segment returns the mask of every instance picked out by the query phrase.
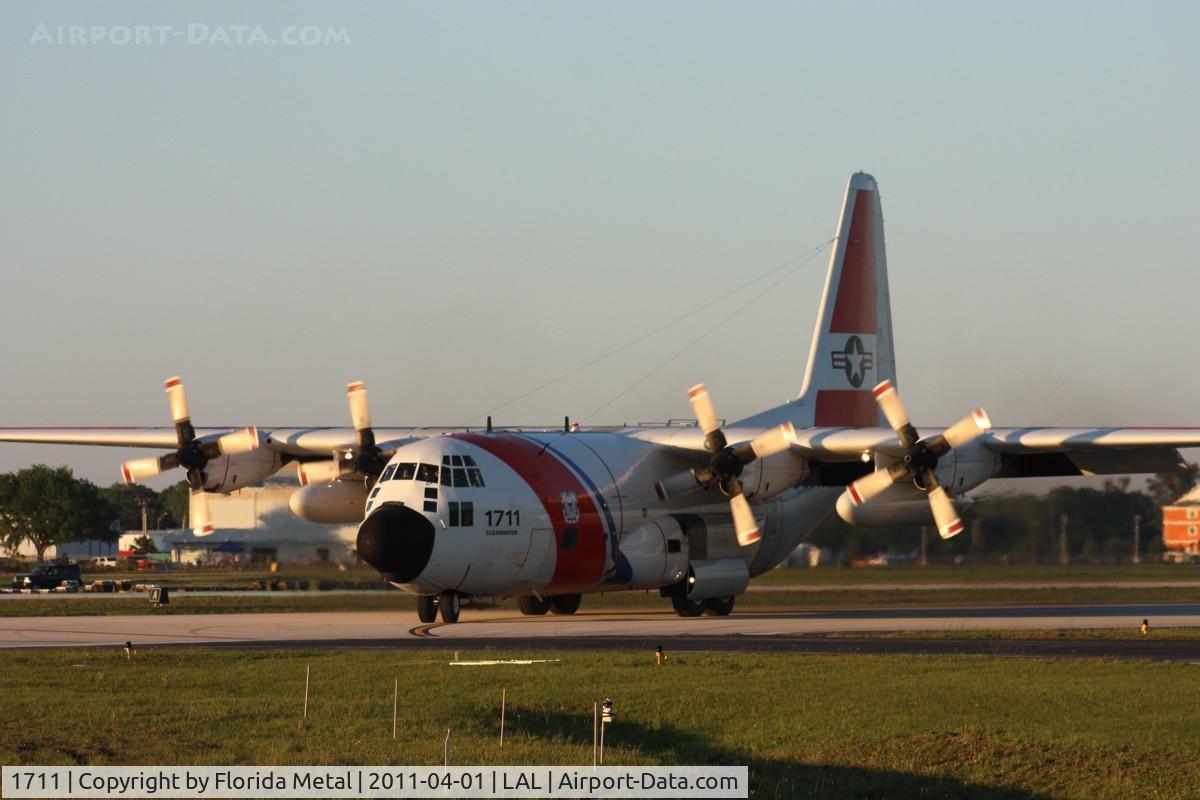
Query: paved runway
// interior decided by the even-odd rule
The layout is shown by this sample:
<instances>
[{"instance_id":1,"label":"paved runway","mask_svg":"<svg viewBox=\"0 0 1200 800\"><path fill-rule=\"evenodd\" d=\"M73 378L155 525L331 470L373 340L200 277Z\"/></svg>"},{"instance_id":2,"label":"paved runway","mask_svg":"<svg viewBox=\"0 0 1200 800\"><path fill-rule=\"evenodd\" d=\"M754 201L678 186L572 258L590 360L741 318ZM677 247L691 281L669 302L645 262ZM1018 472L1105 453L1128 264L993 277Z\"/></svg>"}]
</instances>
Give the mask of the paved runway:
<instances>
[{"instance_id":1,"label":"paved runway","mask_svg":"<svg viewBox=\"0 0 1200 800\"><path fill-rule=\"evenodd\" d=\"M1168 658L1200 662L1200 641L1022 640L871 639L825 638L830 634L900 631L1022 630L1084 628L1135 628L1147 617L1154 628L1200 627L1200 604L1155 604L1143 605L1032 606L881 609L751 609L726 617L679 618L671 613L645 610L593 611L572 616L523 617L508 610L464 610L460 624L419 625L411 613L360 612L0 618L0 648L87 646L115 646L129 639L141 645L192 645L238 647L406 647L539 649L549 647L651 650L660 643L674 650L764 650L804 652L973 652L990 654Z\"/></svg>"}]
</instances>

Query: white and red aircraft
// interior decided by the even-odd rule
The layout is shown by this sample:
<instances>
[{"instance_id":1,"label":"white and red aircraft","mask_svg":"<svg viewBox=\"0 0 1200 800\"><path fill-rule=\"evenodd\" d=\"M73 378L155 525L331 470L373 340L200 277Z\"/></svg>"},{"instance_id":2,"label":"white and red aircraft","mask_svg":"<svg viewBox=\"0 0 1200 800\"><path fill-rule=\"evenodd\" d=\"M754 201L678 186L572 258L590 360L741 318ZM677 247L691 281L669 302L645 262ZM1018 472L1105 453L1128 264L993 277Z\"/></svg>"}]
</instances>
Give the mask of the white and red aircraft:
<instances>
[{"instance_id":1,"label":"white and red aircraft","mask_svg":"<svg viewBox=\"0 0 1200 800\"><path fill-rule=\"evenodd\" d=\"M835 508L847 522L867 526L933 522L946 539L962 531L954 500L991 478L1158 472L1183 463L1175 448L1200 446L1198 428L994 428L981 408L946 429L918 434L898 396L881 208L875 179L859 172L848 182L802 390L796 399L723 427L702 384L687 392L698 424L554 430L373 429L363 383L347 387L353 428L193 428L180 379L165 382L174 428L0 428L0 441L175 449L165 455L126 462L121 470L129 483L181 466L192 488L192 524L198 533L212 532L205 493L227 492L260 482L290 462L297 462L300 485L290 505L301 518L324 523L358 523L357 553L396 586L418 596L420 620L456 622L463 596L514 596L525 614L573 613L587 593L658 589L681 616L728 615L751 578L776 566Z\"/></svg>"}]
</instances>

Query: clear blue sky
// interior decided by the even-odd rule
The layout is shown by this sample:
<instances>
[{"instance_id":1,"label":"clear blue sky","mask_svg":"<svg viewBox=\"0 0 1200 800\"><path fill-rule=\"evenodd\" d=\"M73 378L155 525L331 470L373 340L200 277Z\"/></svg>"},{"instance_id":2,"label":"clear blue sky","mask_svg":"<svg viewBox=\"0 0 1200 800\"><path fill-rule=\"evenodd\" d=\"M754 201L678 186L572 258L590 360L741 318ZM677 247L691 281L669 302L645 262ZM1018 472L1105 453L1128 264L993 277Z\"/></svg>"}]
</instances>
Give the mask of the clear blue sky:
<instances>
[{"instance_id":1,"label":"clear blue sky","mask_svg":"<svg viewBox=\"0 0 1200 800\"><path fill-rule=\"evenodd\" d=\"M1200 370L1196 365L1198 164L1200 137L1198 3L756 3L179 4L145 3L0 4L0 260L0 425L168 423L161 379L183 374L197 424L346 424L345 382L367 380L378 424L458 424L830 238L847 175L859 168L874 173L883 191L900 381L916 422L944 423L981 404L998 424L1200 424ZM686 387L708 382L722 415L733 419L794 395L800 384L825 261L819 260L749 308L744 319L666 367L590 421L607 424L687 415ZM711 325L712 315L689 322L502 412L498 422L547 422L586 415ZM187 42L189 32L256 25L271 39L293 25L346 30L350 42L306 47ZM46 460L109 483L125 452L0 446L0 471ZM145 45L47 43L37 32L75 24L115 31L123 26L171 26L185 35Z\"/></svg>"}]
</instances>

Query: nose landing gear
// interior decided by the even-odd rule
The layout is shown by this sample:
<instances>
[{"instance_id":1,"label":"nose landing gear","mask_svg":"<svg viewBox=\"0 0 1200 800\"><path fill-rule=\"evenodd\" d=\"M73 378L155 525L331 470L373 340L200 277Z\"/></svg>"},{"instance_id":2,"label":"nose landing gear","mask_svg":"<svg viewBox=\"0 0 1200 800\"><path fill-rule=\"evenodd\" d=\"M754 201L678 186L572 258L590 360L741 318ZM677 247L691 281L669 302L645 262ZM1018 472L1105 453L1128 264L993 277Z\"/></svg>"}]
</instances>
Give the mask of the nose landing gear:
<instances>
[{"instance_id":1,"label":"nose landing gear","mask_svg":"<svg viewBox=\"0 0 1200 800\"><path fill-rule=\"evenodd\" d=\"M458 622L461 609L461 595L452 591L446 591L439 595L423 595L417 597L417 611L419 620L423 623L435 623L439 610L444 623L450 624Z\"/></svg>"}]
</instances>

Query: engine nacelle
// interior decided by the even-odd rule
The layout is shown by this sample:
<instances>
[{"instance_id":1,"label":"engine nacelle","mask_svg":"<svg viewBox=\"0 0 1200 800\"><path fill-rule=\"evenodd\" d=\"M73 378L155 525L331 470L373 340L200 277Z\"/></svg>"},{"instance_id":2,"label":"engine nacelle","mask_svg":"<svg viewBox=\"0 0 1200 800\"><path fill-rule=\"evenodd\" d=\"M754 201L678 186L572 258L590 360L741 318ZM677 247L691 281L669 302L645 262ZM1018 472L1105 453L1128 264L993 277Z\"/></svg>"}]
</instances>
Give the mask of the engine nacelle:
<instances>
[{"instance_id":1,"label":"engine nacelle","mask_svg":"<svg viewBox=\"0 0 1200 800\"><path fill-rule=\"evenodd\" d=\"M369 490L362 481L336 481L330 484L311 485L295 491L289 498L289 505L293 513L302 518L312 522L324 524L348 524L361 522L364 517L364 510Z\"/></svg>"},{"instance_id":2,"label":"engine nacelle","mask_svg":"<svg viewBox=\"0 0 1200 800\"><path fill-rule=\"evenodd\" d=\"M760 458L746 465L739 479L742 485L744 494L751 500L760 501L772 498L798 485L809 476L809 465L806 459L790 451L786 451L764 458Z\"/></svg>"},{"instance_id":3,"label":"engine nacelle","mask_svg":"<svg viewBox=\"0 0 1200 800\"><path fill-rule=\"evenodd\" d=\"M203 469L204 486L205 491L228 493L247 486L258 484L275 472L283 465L281 455L269 449L261 448L247 452L229 456L220 456L210 459Z\"/></svg>"},{"instance_id":4,"label":"engine nacelle","mask_svg":"<svg viewBox=\"0 0 1200 800\"><path fill-rule=\"evenodd\" d=\"M687 597L693 600L740 595L745 592L749 579L749 569L744 559L735 557L712 560L694 561L689 565L687 579Z\"/></svg>"},{"instance_id":5,"label":"engine nacelle","mask_svg":"<svg viewBox=\"0 0 1200 800\"><path fill-rule=\"evenodd\" d=\"M677 583L684 578L688 564L688 544L682 527L674 516L664 516L628 532L621 537L620 552L623 562L618 569L617 582L635 589L657 588Z\"/></svg>"}]
</instances>

